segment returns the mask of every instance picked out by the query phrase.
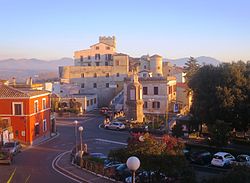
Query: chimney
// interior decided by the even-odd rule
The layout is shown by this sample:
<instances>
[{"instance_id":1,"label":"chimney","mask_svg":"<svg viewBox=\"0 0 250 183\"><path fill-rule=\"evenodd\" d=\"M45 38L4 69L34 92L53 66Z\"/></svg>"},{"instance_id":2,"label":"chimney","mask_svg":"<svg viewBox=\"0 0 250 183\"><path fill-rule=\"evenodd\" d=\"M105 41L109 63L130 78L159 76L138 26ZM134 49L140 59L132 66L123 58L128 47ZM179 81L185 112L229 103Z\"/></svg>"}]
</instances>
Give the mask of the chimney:
<instances>
[{"instance_id":1,"label":"chimney","mask_svg":"<svg viewBox=\"0 0 250 183\"><path fill-rule=\"evenodd\" d=\"M31 76L29 79L29 84L31 87L33 83L32 78Z\"/></svg>"}]
</instances>

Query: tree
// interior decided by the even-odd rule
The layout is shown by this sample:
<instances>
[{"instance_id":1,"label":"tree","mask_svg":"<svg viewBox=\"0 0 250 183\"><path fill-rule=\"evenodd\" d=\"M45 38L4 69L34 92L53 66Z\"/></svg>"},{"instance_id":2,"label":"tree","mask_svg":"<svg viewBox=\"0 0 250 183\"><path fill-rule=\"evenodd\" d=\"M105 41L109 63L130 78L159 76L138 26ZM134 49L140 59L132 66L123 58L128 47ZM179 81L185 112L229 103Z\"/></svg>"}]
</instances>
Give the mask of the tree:
<instances>
[{"instance_id":1,"label":"tree","mask_svg":"<svg viewBox=\"0 0 250 183\"><path fill-rule=\"evenodd\" d=\"M172 130L172 135L175 137L182 137L184 135L183 128L181 123L176 123L178 124L175 124Z\"/></svg>"},{"instance_id":2,"label":"tree","mask_svg":"<svg viewBox=\"0 0 250 183\"><path fill-rule=\"evenodd\" d=\"M205 122L209 126L214 124L216 120L221 120L235 128L246 131L247 127L250 123L249 115L250 115L249 105L250 103L250 92L249 81L250 77L249 64L240 61L236 63L224 63L219 66L206 65L200 68L190 79L188 83L193 92L193 102L191 108L191 112L194 117L197 121L201 121Z\"/></svg>"},{"instance_id":3,"label":"tree","mask_svg":"<svg viewBox=\"0 0 250 183\"><path fill-rule=\"evenodd\" d=\"M109 155L112 159L119 160L122 162L126 162L127 158L130 156L136 156L140 159L141 163L141 167L144 171L153 172L155 174L154 178L155 178L153 182L161 182L160 175L164 175L168 177L172 178L181 182L194 182L195 177L193 172L188 165L184 155L183 154L183 150L184 146L179 140L173 137L169 136L165 136L160 139L157 139L148 133L144 135L136 135L132 138L128 140L128 144L126 148L110 151Z\"/></svg>"},{"instance_id":4,"label":"tree","mask_svg":"<svg viewBox=\"0 0 250 183\"><path fill-rule=\"evenodd\" d=\"M211 134L211 141L212 145L221 146L227 145L228 143L230 128L228 124L223 121L221 121L217 120L214 125L209 126L209 130Z\"/></svg>"},{"instance_id":5,"label":"tree","mask_svg":"<svg viewBox=\"0 0 250 183\"><path fill-rule=\"evenodd\" d=\"M189 82L189 81L196 72L197 72L200 67L200 66L197 61L194 57L190 57L187 62L186 62L184 67L184 71L186 74L185 78L187 83Z\"/></svg>"}]
</instances>

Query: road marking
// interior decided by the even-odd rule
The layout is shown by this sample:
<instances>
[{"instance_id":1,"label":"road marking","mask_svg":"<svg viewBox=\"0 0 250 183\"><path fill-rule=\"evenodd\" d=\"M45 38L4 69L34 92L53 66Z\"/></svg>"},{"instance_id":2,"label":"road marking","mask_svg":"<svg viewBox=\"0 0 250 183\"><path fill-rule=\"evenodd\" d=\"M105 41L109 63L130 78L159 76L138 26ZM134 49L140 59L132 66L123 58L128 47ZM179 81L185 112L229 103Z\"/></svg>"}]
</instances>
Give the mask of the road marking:
<instances>
[{"instance_id":1,"label":"road marking","mask_svg":"<svg viewBox=\"0 0 250 183\"><path fill-rule=\"evenodd\" d=\"M127 145L127 143L126 143L115 141L103 139L100 139L98 138L94 140L104 142L110 143L122 145Z\"/></svg>"},{"instance_id":2,"label":"road marking","mask_svg":"<svg viewBox=\"0 0 250 183\"><path fill-rule=\"evenodd\" d=\"M58 165L58 162L62 157L63 156L66 154L70 152L71 151L67 151L63 153L62 153L57 156L56 157L52 162L52 168L57 172L70 179L76 182L81 183L83 183L81 182L83 181L89 183L91 183L91 182L76 175L70 172L63 168ZM58 167L72 176L74 176L72 177L71 177L68 175L67 175L56 168L56 166ZM75 179L76 178L72 178L74 177L78 178L79 180ZM82 180L82 181L79 181L80 180Z\"/></svg>"}]
</instances>

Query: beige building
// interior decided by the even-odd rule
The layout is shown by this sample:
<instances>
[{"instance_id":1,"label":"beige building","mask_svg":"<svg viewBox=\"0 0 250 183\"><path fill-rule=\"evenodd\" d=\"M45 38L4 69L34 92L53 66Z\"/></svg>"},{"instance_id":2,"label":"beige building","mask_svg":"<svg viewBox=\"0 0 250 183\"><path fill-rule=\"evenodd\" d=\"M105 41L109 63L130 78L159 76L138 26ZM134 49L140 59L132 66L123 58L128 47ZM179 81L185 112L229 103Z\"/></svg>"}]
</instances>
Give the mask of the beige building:
<instances>
[{"instance_id":1,"label":"beige building","mask_svg":"<svg viewBox=\"0 0 250 183\"><path fill-rule=\"evenodd\" d=\"M76 51L74 56L75 58L75 66L69 66L59 67L59 75L62 83L69 83L79 87L79 93L92 93L97 95L98 101L98 107L104 106L108 106L110 101L123 89L123 82L124 78L128 76L129 68L129 59L128 55L120 53L115 53L116 44L115 37L99 37L99 43L93 45L88 49L84 50Z\"/></svg>"},{"instance_id":2,"label":"beige building","mask_svg":"<svg viewBox=\"0 0 250 183\"><path fill-rule=\"evenodd\" d=\"M176 81L174 77L170 77L166 78L162 77L150 77L146 78L142 77L138 79L142 86L142 98L144 103L143 108L144 115L157 115L162 116L166 115L167 111L169 112L173 112L173 106L176 101ZM126 104L127 94L128 96L128 91L126 90L127 86L131 81L130 77L125 79L124 88L124 103ZM125 114L127 110L128 112L128 107L127 105L124 106Z\"/></svg>"}]
</instances>

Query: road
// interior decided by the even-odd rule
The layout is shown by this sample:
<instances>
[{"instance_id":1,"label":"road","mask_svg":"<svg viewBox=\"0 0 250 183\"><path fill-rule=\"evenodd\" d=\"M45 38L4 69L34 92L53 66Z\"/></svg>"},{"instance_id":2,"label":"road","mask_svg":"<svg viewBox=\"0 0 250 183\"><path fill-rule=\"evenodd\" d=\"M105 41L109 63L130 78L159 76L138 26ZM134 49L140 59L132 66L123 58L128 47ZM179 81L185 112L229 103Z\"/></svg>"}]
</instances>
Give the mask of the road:
<instances>
[{"instance_id":1,"label":"road","mask_svg":"<svg viewBox=\"0 0 250 183\"><path fill-rule=\"evenodd\" d=\"M38 146L30 148L22 152L15 157L14 165L0 165L0 183L6 183L12 173L16 168L16 171L12 181L12 183L23 183L27 182L32 183L52 183L56 182L65 183L69 183L74 182L69 179L61 175L54 171L51 165L55 157L63 152L70 150L75 143L75 136L74 131L75 127L73 121L76 120L72 118L70 119L63 119L57 120L57 128L60 135L56 138ZM111 149L123 147L126 142L129 135L127 132L122 132L106 130L99 128L99 124L103 121L103 117L92 113L93 114L87 114L86 116L79 120L79 125L82 125L84 129L83 134L83 139L88 146L88 150L91 152L102 152L108 154L109 150Z\"/></svg>"}]
</instances>

